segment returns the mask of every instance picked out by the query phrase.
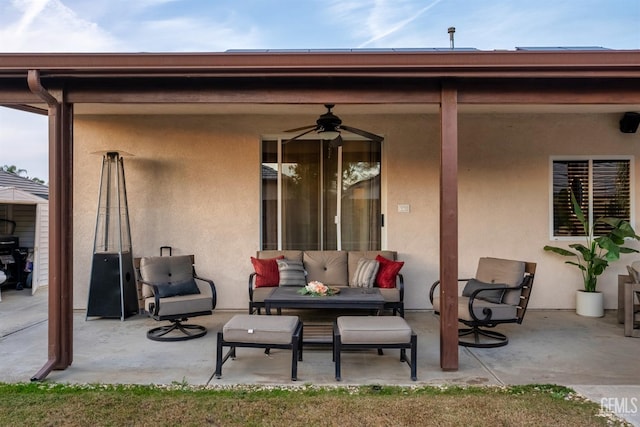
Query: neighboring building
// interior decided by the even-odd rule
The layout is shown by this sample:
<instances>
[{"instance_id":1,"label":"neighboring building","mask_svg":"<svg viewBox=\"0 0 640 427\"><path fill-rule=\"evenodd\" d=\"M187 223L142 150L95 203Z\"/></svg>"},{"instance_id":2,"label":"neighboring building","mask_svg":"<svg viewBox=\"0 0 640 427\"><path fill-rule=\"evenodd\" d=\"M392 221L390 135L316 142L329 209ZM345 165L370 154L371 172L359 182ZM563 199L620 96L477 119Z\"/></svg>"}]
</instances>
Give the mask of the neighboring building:
<instances>
[{"instance_id":1,"label":"neighboring building","mask_svg":"<svg viewBox=\"0 0 640 427\"><path fill-rule=\"evenodd\" d=\"M14 235L18 237L20 250L27 256L30 252L33 264L32 269L31 294L35 293L39 286L48 286L49 273L48 269L49 257L49 230L48 187L23 177L0 170L0 218L16 222ZM23 274L23 281L26 281L26 274Z\"/></svg>"}]
</instances>

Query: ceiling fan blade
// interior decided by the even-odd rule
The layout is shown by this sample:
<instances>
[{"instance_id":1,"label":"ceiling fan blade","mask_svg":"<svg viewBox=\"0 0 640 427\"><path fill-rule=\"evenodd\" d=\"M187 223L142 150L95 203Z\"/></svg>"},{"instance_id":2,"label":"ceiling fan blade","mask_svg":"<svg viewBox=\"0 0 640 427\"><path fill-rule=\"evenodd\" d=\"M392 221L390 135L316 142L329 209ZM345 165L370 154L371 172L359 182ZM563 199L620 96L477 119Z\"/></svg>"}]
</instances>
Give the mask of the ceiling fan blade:
<instances>
[{"instance_id":1,"label":"ceiling fan blade","mask_svg":"<svg viewBox=\"0 0 640 427\"><path fill-rule=\"evenodd\" d=\"M316 128L317 126L317 124L312 124L314 125L309 125L297 128L282 131L286 133L291 132L296 132L304 130L311 128Z\"/></svg>"},{"instance_id":2,"label":"ceiling fan blade","mask_svg":"<svg viewBox=\"0 0 640 427\"><path fill-rule=\"evenodd\" d=\"M315 125L314 127L291 138L287 140L283 140L283 144L285 144L291 141L297 140L299 138L307 134L316 130L316 129Z\"/></svg>"},{"instance_id":3,"label":"ceiling fan blade","mask_svg":"<svg viewBox=\"0 0 640 427\"><path fill-rule=\"evenodd\" d=\"M380 136L360 129L348 126L342 125L339 127L350 132L364 137L376 142L381 142L385 139L384 138Z\"/></svg>"}]
</instances>

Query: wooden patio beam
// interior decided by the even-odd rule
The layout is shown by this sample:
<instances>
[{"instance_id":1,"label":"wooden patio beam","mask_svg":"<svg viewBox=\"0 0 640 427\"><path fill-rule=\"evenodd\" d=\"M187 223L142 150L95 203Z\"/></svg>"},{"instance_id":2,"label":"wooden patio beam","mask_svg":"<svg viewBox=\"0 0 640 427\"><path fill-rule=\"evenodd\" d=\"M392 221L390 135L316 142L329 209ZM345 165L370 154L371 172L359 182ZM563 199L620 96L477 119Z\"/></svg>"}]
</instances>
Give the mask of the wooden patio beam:
<instances>
[{"instance_id":1,"label":"wooden patio beam","mask_svg":"<svg viewBox=\"0 0 640 427\"><path fill-rule=\"evenodd\" d=\"M457 370L459 361L458 346L458 198L458 142L457 119L458 111L457 100L458 92L451 82L444 82L442 87L440 116L441 122L440 188L440 300L440 360L441 368L446 371Z\"/></svg>"}]
</instances>

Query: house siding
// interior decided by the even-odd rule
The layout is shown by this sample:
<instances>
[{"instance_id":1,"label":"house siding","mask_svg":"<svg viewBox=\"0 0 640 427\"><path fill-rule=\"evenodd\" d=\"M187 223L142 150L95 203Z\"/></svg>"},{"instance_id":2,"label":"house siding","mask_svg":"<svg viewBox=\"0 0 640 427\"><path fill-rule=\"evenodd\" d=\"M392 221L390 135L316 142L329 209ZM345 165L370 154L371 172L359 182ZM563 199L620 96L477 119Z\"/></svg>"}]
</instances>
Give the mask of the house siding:
<instances>
[{"instance_id":1,"label":"house siding","mask_svg":"<svg viewBox=\"0 0 640 427\"><path fill-rule=\"evenodd\" d=\"M173 246L175 254L195 254L198 273L216 281L219 309L245 309L247 301L247 278L252 269L249 259L260 246L260 137L298 126L311 118L300 116L234 115L161 115L75 116L74 134L74 306L80 310L86 307L93 244L101 159L91 152L118 149L135 155L124 159L134 256L157 255L161 245ZM596 114L484 113L461 113L459 117L459 277L473 277L479 256L490 256L525 260L539 263L530 308L569 309L575 307L574 295L581 282L577 271L541 248L549 242L549 157L553 155L637 155L638 146L618 130L619 114L600 113ZM341 115L343 120L353 126L384 135L382 192L385 217L383 247L398 251L398 258L404 261L405 299L408 310L430 308L427 295L429 285L439 278L439 177L440 123L438 114ZM607 308L617 308L617 274L623 273L626 265L638 257L626 255L599 279ZM410 204L410 213L398 212L397 204ZM638 197L638 188L634 188L633 199Z\"/></svg>"}]
</instances>

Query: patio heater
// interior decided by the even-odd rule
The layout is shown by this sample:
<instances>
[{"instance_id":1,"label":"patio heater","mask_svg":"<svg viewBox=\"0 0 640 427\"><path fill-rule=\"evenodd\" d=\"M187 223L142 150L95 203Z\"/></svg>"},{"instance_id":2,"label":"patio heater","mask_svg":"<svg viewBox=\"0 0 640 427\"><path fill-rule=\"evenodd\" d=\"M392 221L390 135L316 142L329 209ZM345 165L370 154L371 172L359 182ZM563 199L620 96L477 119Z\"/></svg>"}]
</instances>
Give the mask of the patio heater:
<instances>
[{"instance_id":1,"label":"patio heater","mask_svg":"<svg viewBox=\"0 0 640 427\"><path fill-rule=\"evenodd\" d=\"M119 318L123 320L127 317L138 313L138 306L136 284L133 263L129 217L122 155L130 154L113 151L106 151L103 155L94 243L87 311L86 317Z\"/></svg>"}]
</instances>

